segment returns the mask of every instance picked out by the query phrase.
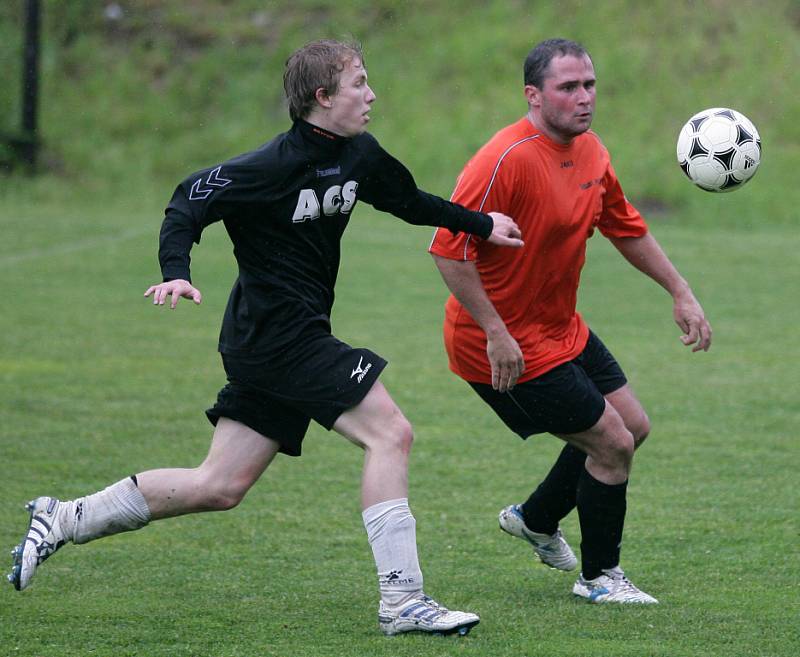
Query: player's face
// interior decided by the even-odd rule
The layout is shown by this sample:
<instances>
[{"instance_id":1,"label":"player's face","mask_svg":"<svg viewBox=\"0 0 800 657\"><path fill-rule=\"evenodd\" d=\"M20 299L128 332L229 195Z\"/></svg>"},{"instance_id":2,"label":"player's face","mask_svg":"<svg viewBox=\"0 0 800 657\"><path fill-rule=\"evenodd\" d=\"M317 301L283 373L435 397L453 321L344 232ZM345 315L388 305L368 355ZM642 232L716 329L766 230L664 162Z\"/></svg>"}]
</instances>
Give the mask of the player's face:
<instances>
[{"instance_id":1,"label":"player's face","mask_svg":"<svg viewBox=\"0 0 800 657\"><path fill-rule=\"evenodd\" d=\"M369 121L369 112L376 96L367 83L367 72L359 58L353 58L348 62L340 75L338 93L328 97L330 104L327 114L327 128L336 134L346 137L352 137L364 132Z\"/></svg>"},{"instance_id":2,"label":"player's face","mask_svg":"<svg viewBox=\"0 0 800 657\"><path fill-rule=\"evenodd\" d=\"M525 90L536 126L557 142L567 143L590 128L595 108L596 81L592 62L588 56L577 57L572 54L553 58L550 63L541 89L528 85Z\"/></svg>"}]
</instances>

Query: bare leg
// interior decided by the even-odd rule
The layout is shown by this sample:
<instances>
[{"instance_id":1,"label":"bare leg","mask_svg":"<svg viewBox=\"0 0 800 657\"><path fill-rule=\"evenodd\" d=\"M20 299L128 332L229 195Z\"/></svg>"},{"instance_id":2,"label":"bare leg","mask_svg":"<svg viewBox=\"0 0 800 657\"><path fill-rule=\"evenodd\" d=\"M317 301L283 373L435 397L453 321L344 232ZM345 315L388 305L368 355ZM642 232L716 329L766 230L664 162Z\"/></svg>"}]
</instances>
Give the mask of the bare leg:
<instances>
[{"instance_id":1,"label":"bare leg","mask_svg":"<svg viewBox=\"0 0 800 657\"><path fill-rule=\"evenodd\" d=\"M630 431L633 436L636 449L642 444L650 432L650 421L644 409L630 386L626 384L621 388L605 396L607 402L611 404L622 418L626 428Z\"/></svg>"},{"instance_id":2,"label":"bare leg","mask_svg":"<svg viewBox=\"0 0 800 657\"><path fill-rule=\"evenodd\" d=\"M414 630L449 633L454 632L465 633L480 620L472 613L448 610L423 594L423 576L418 562L416 540L416 523L408 505L408 458L413 438L412 428L380 381L376 381L362 402L342 415L334 425L334 429L365 450L365 457L362 481L362 516L376 564L381 600L379 607L379 622L383 633L392 634Z\"/></svg>"},{"instance_id":3,"label":"bare leg","mask_svg":"<svg viewBox=\"0 0 800 657\"><path fill-rule=\"evenodd\" d=\"M523 517L526 525L532 531L550 535L557 530L558 524L575 506L577 485L586 461L586 450L573 446L569 436L561 435L562 440L570 442L562 451L550 472L522 506ZM649 433L650 425L648 416L628 384L605 396L606 401L621 417L626 429L632 434L635 449L641 445Z\"/></svg>"},{"instance_id":4,"label":"bare leg","mask_svg":"<svg viewBox=\"0 0 800 657\"><path fill-rule=\"evenodd\" d=\"M557 529L559 521L577 504L582 535L583 576L589 579L597 577L605 570L618 566L626 509L626 488L635 449L644 441L649 431L649 421L645 412L629 386L625 386L606 396L606 407L599 421L587 431L557 436L568 442L552 470L523 506L523 518L527 527L537 532L550 534Z\"/></svg>"},{"instance_id":5,"label":"bare leg","mask_svg":"<svg viewBox=\"0 0 800 657\"><path fill-rule=\"evenodd\" d=\"M594 478L603 483L613 485L627 481L631 466L634 448L634 436L626 427L622 417L610 403L606 403L605 411L598 422L588 430L580 433L559 435L560 438L579 448L587 454L586 469Z\"/></svg>"},{"instance_id":6,"label":"bare leg","mask_svg":"<svg viewBox=\"0 0 800 657\"><path fill-rule=\"evenodd\" d=\"M376 381L371 390L360 404L342 414L333 426L336 431L364 449L365 456L362 480L362 509L391 499L408 498L408 458L413 440L413 432L411 426L380 381Z\"/></svg>"},{"instance_id":7,"label":"bare leg","mask_svg":"<svg viewBox=\"0 0 800 657\"><path fill-rule=\"evenodd\" d=\"M208 454L200 466L189 469L175 468L151 470L137 474L138 486L147 503L152 520L197 512L230 509L237 505L271 462L279 449L279 443L260 434L241 423L227 418L221 418L216 427Z\"/></svg>"},{"instance_id":8,"label":"bare leg","mask_svg":"<svg viewBox=\"0 0 800 657\"><path fill-rule=\"evenodd\" d=\"M217 425L208 455L199 467L191 469L164 469L148 471L137 475L136 484L128 477L100 491L72 501L62 502L52 497L39 497L30 505L31 519L27 536L14 551L14 564L9 579L19 591L26 588L39 565L63 545L71 541L79 544L121 532L139 529L150 520L201 511L230 509L238 503L263 472L278 451L278 443L259 434L238 422L222 418Z\"/></svg>"},{"instance_id":9,"label":"bare leg","mask_svg":"<svg viewBox=\"0 0 800 657\"><path fill-rule=\"evenodd\" d=\"M605 410L599 421L586 432L558 436L587 453L585 468L577 479L576 502L581 529L582 576L589 580L596 578L605 570L618 567L626 509L626 489L634 452L634 436L626 427L622 417L610 403L606 402Z\"/></svg>"},{"instance_id":10,"label":"bare leg","mask_svg":"<svg viewBox=\"0 0 800 657\"><path fill-rule=\"evenodd\" d=\"M407 475L408 457L413 437L411 427L380 381L376 381L367 395L360 404L341 415L335 424L334 429L365 450L365 455L362 479L362 516L377 567L382 604L391 609L398 609L410 600L422 595L423 577L418 561L416 541L416 523L408 505L408 480Z\"/></svg>"}]
</instances>

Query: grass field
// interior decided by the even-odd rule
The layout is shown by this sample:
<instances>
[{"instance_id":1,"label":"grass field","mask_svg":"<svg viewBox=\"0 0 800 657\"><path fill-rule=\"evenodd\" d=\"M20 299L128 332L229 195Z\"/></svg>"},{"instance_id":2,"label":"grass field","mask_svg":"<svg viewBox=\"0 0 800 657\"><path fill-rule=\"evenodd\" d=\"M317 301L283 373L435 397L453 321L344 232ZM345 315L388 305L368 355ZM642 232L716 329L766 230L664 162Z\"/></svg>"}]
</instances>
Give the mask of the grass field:
<instances>
[{"instance_id":1,"label":"grass field","mask_svg":"<svg viewBox=\"0 0 800 657\"><path fill-rule=\"evenodd\" d=\"M235 267L222 226L210 227L193 253L193 278L204 294L203 305L155 310L141 293L159 278L156 256L161 209L183 174L247 148L286 125L277 84L287 50L315 36L354 33L364 40L377 93L374 134L413 169L424 187L446 196L464 159L497 128L521 115L518 64L533 41L559 33L587 43L601 73L597 122L631 200L650 211L651 229L695 289L716 331L711 352L694 355L680 345L667 294L628 266L599 235L592 240L579 303L584 315L620 360L652 419L653 432L634 463L622 563L633 580L662 601L656 608L608 608L583 604L570 596L573 578L535 565L526 547L497 530L497 510L526 496L555 459L560 445L544 436L524 442L511 435L447 369L440 329L445 290L425 250L431 234L360 206L346 235L333 330L350 344L368 346L391 361L382 379L416 428L410 476L426 590L447 604L480 612L482 623L465 639L408 636L386 639L377 632L375 573L357 502L362 454L339 437L312 426L301 459L279 458L236 510L158 522L142 531L63 550L44 566L28 592L0 585L0 655L102 657L398 656L551 657L795 657L800 636L798 596L798 353L800 242L797 229L800 192L794 180L800 145L796 129L800 14L790 1L688 3L586 3L464 2L458 15L436 2L301 2L283 5L196 2L192 17L156 0L122 4L131 18L122 27L103 24L94 1L46 4L43 128L46 139L43 175L0 177L0 279L5 296L0 332L0 550L11 550L25 528L24 502L36 495L80 496L145 468L194 465L205 456L211 430L202 413L225 380L214 346ZM766 154L756 180L732 195L704 194L686 182L674 161L674 140L681 123L699 108L718 104L736 106L757 122ZM14 66L0 70L0 115L5 122L16 112ZM8 60L18 0L0 6L0 54ZM575 547L579 544L577 520L570 516L563 529Z\"/></svg>"},{"instance_id":2,"label":"grass field","mask_svg":"<svg viewBox=\"0 0 800 657\"><path fill-rule=\"evenodd\" d=\"M392 361L383 379L417 428L410 482L428 590L451 604L476 609L484 620L465 641L406 636L387 641L376 632L373 566L357 508L360 452L333 434L312 429L303 459L280 458L236 511L156 523L143 531L65 550L45 565L30 590L18 595L9 585L0 590L0 643L8 655L651 655L793 655L797 636L797 458L796 335L791 329L800 319L794 295L798 245L795 232L781 227L740 232L656 224L656 234L695 286L717 330L712 352L692 355L678 343L667 296L621 261L600 238L592 246L581 305L591 324L620 356L652 417L655 431L638 457L631 487L623 562L634 580L663 600L657 609L598 608L577 602L569 594L572 578L534 565L525 547L496 530L496 512L503 505L523 498L557 453L556 441L543 437L523 443L509 434L446 369L439 333L443 289L424 251L428 233L361 209L345 241L345 263L334 321L335 331L355 344L368 344ZM195 278L205 293L204 305L155 310L139 295L154 275L154 219L151 234L125 232L135 218L122 212L72 215L72 242L41 240L0 254L8 310L0 321L4 338L0 459L9 469L0 481L0 544L12 548L25 524L22 502L43 492L68 497L95 490L130 472L166 465L192 465L204 456L210 431L201 413L223 381L213 346L233 269L224 234L215 226L195 254ZM25 227L57 214L22 216ZM577 523L570 517L564 529L577 542Z\"/></svg>"}]
</instances>

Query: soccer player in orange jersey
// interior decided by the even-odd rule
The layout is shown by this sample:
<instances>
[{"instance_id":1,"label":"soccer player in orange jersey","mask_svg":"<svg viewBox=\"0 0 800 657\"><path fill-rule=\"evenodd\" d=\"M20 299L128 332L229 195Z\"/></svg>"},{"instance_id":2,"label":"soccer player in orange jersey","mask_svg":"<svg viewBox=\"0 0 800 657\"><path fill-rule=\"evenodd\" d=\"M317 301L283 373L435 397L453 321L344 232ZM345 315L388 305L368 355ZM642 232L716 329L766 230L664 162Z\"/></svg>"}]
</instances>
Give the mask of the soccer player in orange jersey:
<instances>
[{"instance_id":1,"label":"soccer player in orange jersey","mask_svg":"<svg viewBox=\"0 0 800 657\"><path fill-rule=\"evenodd\" d=\"M579 43L556 38L537 44L524 61L524 91L529 110L526 116L495 134L466 165L458 180L452 200L476 210L503 212L516 218L526 246L511 254L472 236L437 230L429 250L452 294L447 301L444 334L451 370L463 378L515 433L524 437L549 432L567 443L553 467L525 503L508 506L499 513L502 529L529 542L544 564L564 570L574 569L578 562L559 529L559 521L577 506L580 521L582 570L572 592L593 602L654 603L658 600L635 587L625 576L619 562L626 505L626 489L634 451L649 434L650 421L616 360L576 311L577 290L588 240L597 228L631 264L663 286L673 298L673 313L685 345L705 352L711 344L711 328L691 289L661 249L638 211L625 198L605 148L590 128L595 108L596 80L591 57Z\"/></svg>"}]
</instances>

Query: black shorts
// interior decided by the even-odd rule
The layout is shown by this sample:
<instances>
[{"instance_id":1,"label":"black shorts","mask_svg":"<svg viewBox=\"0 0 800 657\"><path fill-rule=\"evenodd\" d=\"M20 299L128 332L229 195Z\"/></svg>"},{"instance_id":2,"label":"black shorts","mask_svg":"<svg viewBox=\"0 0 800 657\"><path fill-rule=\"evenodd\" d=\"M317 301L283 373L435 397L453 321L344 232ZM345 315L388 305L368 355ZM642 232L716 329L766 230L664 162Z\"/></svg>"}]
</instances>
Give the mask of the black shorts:
<instances>
[{"instance_id":1,"label":"black shorts","mask_svg":"<svg viewBox=\"0 0 800 657\"><path fill-rule=\"evenodd\" d=\"M221 416L241 422L259 433L280 443L280 451L292 456L300 456L302 440L306 434L311 418L330 431L340 415L362 401L387 364L385 360L368 349L353 348L326 333L315 340L305 349L301 358L287 360L282 358L281 363L221 355L229 383L220 391L215 405L206 411L207 418L215 425Z\"/></svg>"},{"instance_id":2,"label":"black shorts","mask_svg":"<svg viewBox=\"0 0 800 657\"><path fill-rule=\"evenodd\" d=\"M516 385L511 391L500 393L487 384L470 382L471 386L485 402L490 405L508 427L524 439L531 435L540 433L571 434L587 430L596 424L605 410L604 396L624 386L627 380L620 366L599 338L590 331L587 343L583 351L574 359L562 364L535 378Z\"/></svg>"}]
</instances>

